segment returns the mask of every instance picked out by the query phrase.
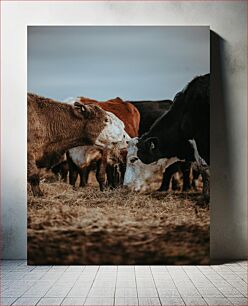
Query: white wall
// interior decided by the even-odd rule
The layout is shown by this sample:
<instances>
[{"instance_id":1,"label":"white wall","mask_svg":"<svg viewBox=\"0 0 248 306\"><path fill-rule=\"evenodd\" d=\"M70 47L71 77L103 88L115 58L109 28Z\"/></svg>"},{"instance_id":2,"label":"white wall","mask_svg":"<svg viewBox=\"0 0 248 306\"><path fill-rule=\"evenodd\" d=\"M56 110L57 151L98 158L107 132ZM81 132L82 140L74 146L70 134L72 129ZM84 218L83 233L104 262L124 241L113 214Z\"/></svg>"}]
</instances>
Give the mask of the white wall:
<instances>
[{"instance_id":1,"label":"white wall","mask_svg":"<svg viewBox=\"0 0 248 306\"><path fill-rule=\"evenodd\" d=\"M197 1L125 2L91 2L77 1L73 2L5 1L1 3L2 9L2 95L1 99L2 109L1 192L1 223L3 230L3 258L26 258L26 157L26 54L27 48L26 29L27 25L62 25L66 24L77 25L129 25L210 25L212 32L212 54L212 86L213 94L211 104L211 215L211 259L230 259L245 258L247 249L246 236L247 231L246 222L247 215L246 206L246 150L247 146L246 129L247 96L246 29L246 1Z\"/></svg>"}]
</instances>

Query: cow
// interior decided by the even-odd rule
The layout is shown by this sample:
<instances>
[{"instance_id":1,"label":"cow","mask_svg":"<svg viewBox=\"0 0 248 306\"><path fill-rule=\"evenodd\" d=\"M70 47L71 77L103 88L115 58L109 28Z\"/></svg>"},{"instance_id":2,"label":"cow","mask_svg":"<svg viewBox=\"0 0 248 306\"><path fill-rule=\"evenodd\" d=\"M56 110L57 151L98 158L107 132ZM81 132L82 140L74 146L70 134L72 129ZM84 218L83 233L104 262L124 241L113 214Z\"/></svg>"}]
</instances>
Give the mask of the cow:
<instances>
[{"instance_id":1,"label":"cow","mask_svg":"<svg viewBox=\"0 0 248 306\"><path fill-rule=\"evenodd\" d=\"M162 179L163 181L163 176L165 169L168 165L168 159L160 159L148 165L143 163L137 156L137 148L136 144L138 143L138 138L134 138L129 141L128 145L127 162L126 170L124 178L124 187L126 187L133 191L140 192L149 192L157 190L161 187Z\"/></svg>"},{"instance_id":2,"label":"cow","mask_svg":"<svg viewBox=\"0 0 248 306\"><path fill-rule=\"evenodd\" d=\"M73 101L87 105L95 104L99 106L103 109L110 112L115 116L122 120L124 124L126 133L126 137L127 141L130 137L134 137L138 136L140 117L139 111L130 103L124 102L118 97L114 99L109 100L105 102L99 102L95 100L88 98L82 97L78 97ZM117 185L117 182L114 180L117 167L121 167L122 178L118 177L120 182L124 175L124 169L125 167L123 163L125 159L125 149L124 151L119 147L122 153L120 151L118 155L123 157L119 159L119 166L110 162L112 151L110 148L110 151L104 155L95 163L97 168L96 174L99 185L101 190L103 190L106 184L105 175L107 175L109 185L113 187ZM85 153L83 147L82 150L81 154L78 153L80 149L74 150L70 150L68 155L69 173L69 178L70 184L75 185L78 174L80 174L80 186L84 186L87 181L87 177L89 172L90 163L84 163ZM95 150L89 152L86 156L94 156L93 151L95 152L98 151L98 156L102 154L96 147ZM85 166L78 167L78 159L79 154L82 159L80 160L80 164ZM116 153L112 158L116 159ZM89 158L91 159L91 164L93 163L93 159ZM108 158L103 157L108 155Z\"/></svg>"},{"instance_id":3,"label":"cow","mask_svg":"<svg viewBox=\"0 0 248 306\"><path fill-rule=\"evenodd\" d=\"M166 99L168 100L150 101L152 100L132 101L125 101L135 106L138 110L140 114L139 136L141 136L150 129L150 128L155 121L162 115L169 110L173 102L172 100ZM130 136L133 137L135 136Z\"/></svg>"},{"instance_id":4,"label":"cow","mask_svg":"<svg viewBox=\"0 0 248 306\"><path fill-rule=\"evenodd\" d=\"M173 101L168 99L163 100L153 100L131 101L125 101L132 104L139 110L140 116L139 136L141 136L148 131L155 121L164 114L169 111L172 105ZM178 183L174 178L174 174L177 172L182 172L183 176L183 186L182 190L187 191L191 189L190 176L191 163L187 162L178 162L174 165L172 165L165 169L163 176L163 180L161 186L159 190L162 191L167 191L169 188L170 182L172 179L172 189L175 190L179 189ZM142 164L136 163L135 167L138 167Z\"/></svg>"},{"instance_id":5,"label":"cow","mask_svg":"<svg viewBox=\"0 0 248 306\"><path fill-rule=\"evenodd\" d=\"M141 136L137 144L137 155L143 163L148 164L152 163L162 158L168 158L166 159L176 158L190 162L196 160L195 153L197 149L200 156L209 166L210 126L210 120L209 116L210 110L209 92L210 82L210 74L196 77L180 92L175 97L170 110L159 118L146 133ZM194 140L195 146L189 141L190 140ZM208 199L208 192L204 194ZM207 180L204 184L208 185Z\"/></svg>"},{"instance_id":6,"label":"cow","mask_svg":"<svg viewBox=\"0 0 248 306\"><path fill-rule=\"evenodd\" d=\"M39 168L51 168L61 161L63 154L71 148L83 145L91 145L96 144L100 146L104 146L110 142L126 142L123 125L113 125L111 114L105 111L96 105L83 105L75 101L74 106L36 95L32 93L27 93L28 117L28 135L27 139L28 151L28 159L27 176L34 196L42 196L43 194L39 186Z\"/></svg>"},{"instance_id":7,"label":"cow","mask_svg":"<svg viewBox=\"0 0 248 306\"><path fill-rule=\"evenodd\" d=\"M109 148L103 148L96 146L82 146L73 148L68 151L67 156L69 167L76 167L76 169L79 173L80 177L80 182L79 186L84 187L87 183L89 172L92 170L96 170L96 178L99 184L100 190L103 191L106 186L106 182L110 175L118 176L118 181L122 180L121 179L123 170L121 168L120 164L124 164L125 160L125 154L122 153L127 150L123 150L118 143ZM75 177L70 177L70 181L75 185L77 176L73 176ZM109 167L113 167L113 171L109 172ZM111 181L116 181L115 176ZM76 172L70 172L70 176Z\"/></svg>"}]
</instances>

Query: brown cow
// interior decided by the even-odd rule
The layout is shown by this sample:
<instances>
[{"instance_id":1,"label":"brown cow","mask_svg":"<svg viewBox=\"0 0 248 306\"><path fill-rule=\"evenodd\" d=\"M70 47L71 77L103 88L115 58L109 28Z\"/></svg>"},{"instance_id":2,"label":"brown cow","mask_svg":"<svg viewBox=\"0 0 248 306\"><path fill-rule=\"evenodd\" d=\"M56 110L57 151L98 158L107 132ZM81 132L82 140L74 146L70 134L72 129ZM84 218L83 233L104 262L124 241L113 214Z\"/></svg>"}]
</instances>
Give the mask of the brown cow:
<instances>
[{"instance_id":1,"label":"brown cow","mask_svg":"<svg viewBox=\"0 0 248 306\"><path fill-rule=\"evenodd\" d=\"M124 137L123 123L119 124L118 139L113 134L113 129L112 122L108 113L96 105L82 105L81 103L75 102L73 106L42 97L34 94L28 93L27 99L28 109L28 181L31 185L32 191L35 196L41 196L42 193L39 187L39 172L38 168L50 168L60 162L62 156L68 149L82 145L93 145L94 143L105 144L111 139L118 141L122 141ZM115 123L115 132L118 127ZM122 136L120 131L123 131Z\"/></svg>"},{"instance_id":2,"label":"brown cow","mask_svg":"<svg viewBox=\"0 0 248 306\"><path fill-rule=\"evenodd\" d=\"M103 109L112 113L121 120L122 120L125 126L125 130L129 136L134 137L138 136L140 120L140 116L139 112L136 107L130 103L122 101L119 97L112 99L105 102L99 102L95 100L88 98L83 97L79 97L74 100L81 103L85 105L97 104ZM70 169L69 178L71 184L75 185L78 174L80 174L80 187L86 184L89 171L88 165L78 167L79 154L80 147L76 150L70 150L68 158L69 168ZM117 183L110 179L116 177L112 172L116 172L117 163L114 165L108 162L111 159L107 158L104 158L106 155L111 156L112 152L111 150L106 154L102 155L102 157L97 161L96 165L97 169L96 174L101 190L104 188L106 180L106 170L109 180L109 184L113 186ZM92 156L91 160L93 160L94 155L92 155L92 152L88 151L87 156ZM85 159L85 153L82 147L82 152L81 157ZM84 164L82 158L80 164ZM121 157L120 162L124 160Z\"/></svg>"}]
</instances>

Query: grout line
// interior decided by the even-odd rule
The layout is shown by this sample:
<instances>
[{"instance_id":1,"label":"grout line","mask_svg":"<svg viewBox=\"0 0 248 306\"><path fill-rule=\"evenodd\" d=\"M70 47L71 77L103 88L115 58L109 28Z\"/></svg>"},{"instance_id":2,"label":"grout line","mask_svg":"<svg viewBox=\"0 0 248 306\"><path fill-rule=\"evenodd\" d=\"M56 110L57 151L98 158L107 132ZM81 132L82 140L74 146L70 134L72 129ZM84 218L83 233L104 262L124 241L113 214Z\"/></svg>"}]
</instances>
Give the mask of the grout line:
<instances>
[{"instance_id":1,"label":"grout line","mask_svg":"<svg viewBox=\"0 0 248 306\"><path fill-rule=\"evenodd\" d=\"M61 306L63 302L68 296L68 295L77 281L80 277L81 273L84 271L85 267L84 265L82 272L81 270L78 276L75 280L72 286L65 296L66 297L63 297L61 304ZM67 266L69 267L65 270L66 273L66 270L71 266ZM68 273L70 273L69 271Z\"/></svg>"},{"instance_id":2,"label":"grout line","mask_svg":"<svg viewBox=\"0 0 248 306\"><path fill-rule=\"evenodd\" d=\"M160 304L161 306L162 304L159 294L156 284L154 278L153 272L151 268L151 266L149 266L151 273L154 284L157 294Z\"/></svg>"},{"instance_id":3,"label":"grout line","mask_svg":"<svg viewBox=\"0 0 248 306\"><path fill-rule=\"evenodd\" d=\"M84 306L86 302L90 292L93 286L96 279L98 273L100 269L100 266L98 266L98 268L96 272L95 271L95 276L93 280L89 290L87 294L85 299L84 304Z\"/></svg>"},{"instance_id":4,"label":"grout line","mask_svg":"<svg viewBox=\"0 0 248 306\"><path fill-rule=\"evenodd\" d=\"M211 280L211 279L208 278L207 275L206 275L202 272L201 271L198 267L198 266L195 267L202 273L205 278L209 280L214 287L220 292L223 297L226 297L224 295L218 288Z\"/></svg>"},{"instance_id":5,"label":"grout line","mask_svg":"<svg viewBox=\"0 0 248 306\"><path fill-rule=\"evenodd\" d=\"M175 282L171 274L169 269L168 268L168 272L177 290L178 291L181 298L184 304L185 305L186 305L182 296L181 295L180 291L178 289L178 287L177 287Z\"/></svg>"},{"instance_id":6,"label":"grout line","mask_svg":"<svg viewBox=\"0 0 248 306\"><path fill-rule=\"evenodd\" d=\"M201 298L203 298L204 300L205 302L205 300L200 291L198 289L190 277L190 276L184 268L182 267L183 270L188 277L190 281L193 285L199 294L200 294ZM200 273L203 274L204 278L205 276L203 273L203 272Z\"/></svg>"},{"instance_id":7,"label":"grout line","mask_svg":"<svg viewBox=\"0 0 248 306\"><path fill-rule=\"evenodd\" d=\"M116 293L117 283L117 279L119 270L119 266L117 266L117 268L115 282L114 296L113 305L115 305L115 299Z\"/></svg>"},{"instance_id":8,"label":"grout line","mask_svg":"<svg viewBox=\"0 0 248 306\"><path fill-rule=\"evenodd\" d=\"M134 266L134 274L135 280L136 292L138 304L139 305L138 289L137 284L136 268L136 266Z\"/></svg>"},{"instance_id":9,"label":"grout line","mask_svg":"<svg viewBox=\"0 0 248 306\"><path fill-rule=\"evenodd\" d=\"M230 285L230 286L238 291L245 297L247 297L239 290L240 289L235 287L228 281L230 280L227 280L222 276L220 272L217 272L217 274L221 276L225 281L226 283ZM246 282L242 279L239 280L241 280L245 283Z\"/></svg>"}]
</instances>

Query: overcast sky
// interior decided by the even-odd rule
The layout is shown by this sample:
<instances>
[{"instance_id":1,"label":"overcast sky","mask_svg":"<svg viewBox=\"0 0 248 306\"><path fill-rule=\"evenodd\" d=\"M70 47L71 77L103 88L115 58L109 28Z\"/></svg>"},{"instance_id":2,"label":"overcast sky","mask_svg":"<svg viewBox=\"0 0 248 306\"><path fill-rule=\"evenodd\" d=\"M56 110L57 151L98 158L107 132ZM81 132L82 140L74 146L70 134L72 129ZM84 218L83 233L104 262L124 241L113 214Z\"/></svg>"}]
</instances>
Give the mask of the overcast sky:
<instances>
[{"instance_id":1,"label":"overcast sky","mask_svg":"<svg viewBox=\"0 0 248 306\"><path fill-rule=\"evenodd\" d=\"M179 26L175 27L159 26L144 26L140 27L136 26L76 26L28 26L28 91L59 100L64 100L70 97L83 96L102 100L106 100L118 96L125 100L160 99L172 99L194 76L208 73L210 69L210 56L209 27L201 27L195 26L189 27Z\"/></svg>"}]
</instances>

